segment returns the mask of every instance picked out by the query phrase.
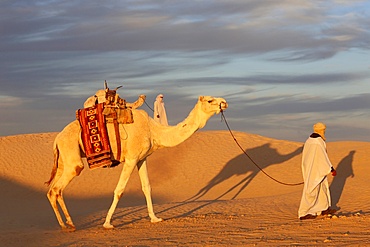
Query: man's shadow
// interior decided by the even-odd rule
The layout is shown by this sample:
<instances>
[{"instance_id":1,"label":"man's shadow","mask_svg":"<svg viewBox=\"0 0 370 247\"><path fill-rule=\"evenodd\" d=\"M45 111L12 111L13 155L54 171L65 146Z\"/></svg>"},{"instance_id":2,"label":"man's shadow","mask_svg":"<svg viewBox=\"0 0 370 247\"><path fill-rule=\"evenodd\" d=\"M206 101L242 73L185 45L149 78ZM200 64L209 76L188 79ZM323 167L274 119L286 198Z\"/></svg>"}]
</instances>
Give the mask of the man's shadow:
<instances>
[{"instance_id":1,"label":"man's shadow","mask_svg":"<svg viewBox=\"0 0 370 247\"><path fill-rule=\"evenodd\" d=\"M275 149L271 148L269 143L260 146L252 149L248 149L243 154L237 156L228 162L218 174L212 179L208 183L208 184L198 191L195 195L185 201L194 201L199 199L207 194L211 189L234 176L243 176L243 178L237 183L215 199L217 200L228 194L229 194L236 190L236 193L231 197L234 199L243 191L258 174L261 170L258 168L264 169L269 166L275 164L279 164L284 162L294 157L302 152L302 147L297 148L296 150L291 153L284 155L279 154ZM251 161L246 154L247 154L255 161L259 168L254 164Z\"/></svg>"},{"instance_id":2,"label":"man's shadow","mask_svg":"<svg viewBox=\"0 0 370 247\"><path fill-rule=\"evenodd\" d=\"M334 177L329 189L330 189L332 196L331 195L332 203L332 208L339 210L341 208L337 206L337 205L344 189L344 186L346 182L347 178L351 177L353 178L354 176L352 164L353 163L353 159L355 152L353 149L349 154L340 161L336 169L338 175Z\"/></svg>"}]
</instances>

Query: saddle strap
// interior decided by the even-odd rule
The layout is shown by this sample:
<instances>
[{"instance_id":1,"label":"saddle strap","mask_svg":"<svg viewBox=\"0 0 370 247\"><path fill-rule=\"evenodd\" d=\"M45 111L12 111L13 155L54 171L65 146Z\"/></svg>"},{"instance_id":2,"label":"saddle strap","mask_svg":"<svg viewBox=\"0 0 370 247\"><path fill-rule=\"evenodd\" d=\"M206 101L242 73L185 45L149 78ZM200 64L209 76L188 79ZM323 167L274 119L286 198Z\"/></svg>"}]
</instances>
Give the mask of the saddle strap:
<instances>
[{"instance_id":1,"label":"saddle strap","mask_svg":"<svg viewBox=\"0 0 370 247\"><path fill-rule=\"evenodd\" d=\"M115 112L112 113L113 119L113 121L115 132L117 147L117 155L116 160L120 161L121 155L121 141L119 129L119 125L117 119L117 113Z\"/></svg>"}]
</instances>

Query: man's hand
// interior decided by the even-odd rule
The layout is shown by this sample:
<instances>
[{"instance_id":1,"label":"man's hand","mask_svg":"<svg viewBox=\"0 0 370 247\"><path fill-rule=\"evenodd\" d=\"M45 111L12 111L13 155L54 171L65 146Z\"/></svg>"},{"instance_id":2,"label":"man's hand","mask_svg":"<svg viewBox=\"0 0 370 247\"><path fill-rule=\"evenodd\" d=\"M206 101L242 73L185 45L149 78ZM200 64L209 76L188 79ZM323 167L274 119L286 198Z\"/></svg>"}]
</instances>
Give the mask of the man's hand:
<instances>
[{"instance_id":1,"label":"man's hand","mask_svg":"<svg viewBox=\"0 0 370 247\"><path fill-rule=\"evenodd\" d=\"M336 170L335 170L332 166L331 171L332 176L336 176L337 174Z\"/></svg>"}]
</instances>

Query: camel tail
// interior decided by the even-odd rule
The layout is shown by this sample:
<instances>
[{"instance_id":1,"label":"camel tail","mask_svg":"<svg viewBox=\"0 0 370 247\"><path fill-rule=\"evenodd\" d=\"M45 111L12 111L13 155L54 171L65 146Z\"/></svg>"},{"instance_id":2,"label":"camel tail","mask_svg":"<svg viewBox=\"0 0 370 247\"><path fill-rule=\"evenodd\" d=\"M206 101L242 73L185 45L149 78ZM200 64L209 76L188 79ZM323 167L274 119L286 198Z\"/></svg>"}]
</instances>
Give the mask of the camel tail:
<instances>
[{"instance_id":1,"label":"camel tail","mask_svg":"<svg viewBox=\"0 0 370 247\"><path fill-rule=\"evenodd\" d=\"M44 184L48 186L49 186L54 179L55 175L57 171L58 166L59 154L59 150L57 145L55 145L54 148L54 163L51 173L50 179L46 182Z\"/></svg>"}]
</instances>

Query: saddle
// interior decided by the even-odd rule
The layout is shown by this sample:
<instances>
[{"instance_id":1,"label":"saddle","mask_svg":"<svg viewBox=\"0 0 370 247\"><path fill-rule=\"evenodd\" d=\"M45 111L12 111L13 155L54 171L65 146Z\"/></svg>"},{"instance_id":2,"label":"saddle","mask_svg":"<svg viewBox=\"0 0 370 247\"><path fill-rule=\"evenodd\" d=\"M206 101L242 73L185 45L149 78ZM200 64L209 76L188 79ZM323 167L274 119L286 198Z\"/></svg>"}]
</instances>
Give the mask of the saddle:
<instances>
[{"instance_id":1,"label":"saddle","mask_svg":"<svg viewBox=\"0 0 370 247\"><path fill-rule=\"evenodd\" d=\"M82 142L84 147L88 165L90 169L111 167L117 166L120 162L121 156L121 140L119 130L119 124L132 124L134 121L132 112L133 106L137 107L141 106L145 99L145 96L141 95L138 101L134 103L126 103L125 99L120 98L116 91L119 87L114 90L110 90L106 86L105 95L105 102L99 103L97 100L93 106L76 110L76 117L80 124L82 130L81 135ZM112 125L115 133L116 140L109 140L109 138L107 125ZM111 145L112 141L116 141L117 153L115 158L112 152Z\"/></svg>"}]
</instances>

